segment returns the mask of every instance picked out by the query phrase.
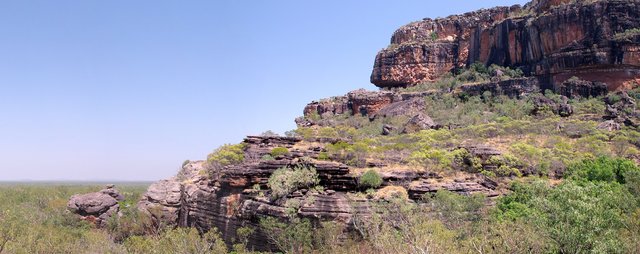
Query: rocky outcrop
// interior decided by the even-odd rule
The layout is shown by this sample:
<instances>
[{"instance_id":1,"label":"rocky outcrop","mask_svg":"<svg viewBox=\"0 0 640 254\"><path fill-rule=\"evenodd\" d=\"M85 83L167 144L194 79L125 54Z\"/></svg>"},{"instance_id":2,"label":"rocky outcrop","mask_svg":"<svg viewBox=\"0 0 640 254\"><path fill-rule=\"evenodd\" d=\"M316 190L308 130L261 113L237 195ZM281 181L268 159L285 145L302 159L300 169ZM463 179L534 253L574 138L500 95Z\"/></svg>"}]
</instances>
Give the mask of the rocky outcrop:
<instances>
[{"instance_id":1,"label":"rocky outcrop","mask_svg":"<svg viewBox=\"0 0 640 254\"><path fill-rule=\"evenodd\" d=\"M344 96L340 96L313 102L307 105L304 110L304 115L309 116L318 115L316 116L331 115L338 115L347 114L354 115L358 114L364 116L371 116L373 115L382 108L391 103L398 100L393 92L387 91L368 91L364 89L360 89L350 92Z\"/></svg>"},{"instance_id":2,"label":"rocky outcrop","mask_svg":"<svg viewBox=\"0 0 640 254\"><path fill-rule=\"evenodd\" d=\"M119 206L118 202L124 200L124 197L115 189L113 185L108 185L106 188L100 191L92 193L73 195L67 203L67 209L73 213L79 215L82 220L88 221L99 227L105 227L108 220L111 217L118 214L119 210Z\"/></svg>"},{"instance_id":3,"label":"rocky outcrop","mask_svg":"<svg viewBox=\"0 0 640 254\"><path fill-rule=\"evenodd\" d=\"M231 244L236 237L236 229L246 226L257 228L261 217L270 216L286 220L293 217L308 218L314 220L330 220L342 223L349 229L355 216L365 216L371 213L370 205L371 199L352 194L360 191L357 181L360 171L339 162L317 160L319 148L302 146L299 139L283 137L269 137L249 136L244 140L245 148L245 162L218 170L208 167L206 161L192 161L186 164L176 177L152 184L139 202L138 208L145 211L164 224L179 226L193 226L204 232L215 226L222 234L224 239ZM382 175L384 181L382 187L392 186L396 189L407 189L411 198L420 199L422 194L434 192L445 189L463 194L482 193L491 197L496 195L495 186L483 185L484 179L470 176L447 181L439 174L400 169L385 171ZM307 165L315 168L319 178L321 189L300 189L282 198L275 199L271 196L268 181L272 173L281 167L291 168L297 165ZM249 239L250 248L258 250L270 250L274 248L267 242L263 232L257 229ZM258 159L275 147L287 147L290 154L275 160L266 160Z\"/></svg>"},{"instance_id":4,"label":"rocky outcrop","mask_svg":"<svg viewBox=\"0 0 640 254\"><path fill-rule=\"evenodd\" d=\"M435 129L440 128L440 126L435 123L430 117L425 114L421 113L417 114L413 117L405 124L403 128L402 133L408 134L409 133L414 133L418 132L422 130Z\"/></svg>"},{"instance_id":5,"label":"rocky outcrop","mask_svg":"<svg viewBox=\"0 0 640 254\"><path fill-rule=\"evenodd\" d=\"M637 98L633 98L623 91L617 93L605 98L606 107L604 119L611 120L617 123L636 128L640 127L640 111L637 106L636 101Z\"/></svg>"},{"instance_id":6,"label":"rocky outcrop","mask_svg":"<svg viewBox=\"0 0 640 254\"><path fill-rule=\"evenodd\" d=\"M567 117L573 114L573 107L569 104L569 100L566 96L562 96L559 101L555 101L547 97L540 95L531 98L534 106L533 110L531 114L538 115L546 111L550 111L550 112L563 117Z\"/></svg>"},{"instance_id":7,"label":"rocky outcrop","mask_svg":"<svg viewBox=\"0 0 640 254\"><path fill-rule=\"evenodd\" d=\"M542 79L544 88L551 88L574 76L587 81L606 83L608 90L628 89L631 81L640 75L640 36L619 36L630 29L640 27L640 3L636 0L580 1L570 4L564 0L539 0L524 6L501 7L437 19L426 19L403 26L393 34L390 46L377 54L370 81L379 87L403 87L436 80L444 74L476 62L521 68L525 73Z\"/></svg>"},{"instance_id":8,"label":"rocky outcrop","mask_svg":"<svg viewBox=\"0 0 640 254\"><path fill-rule=\"evenodd\" d=\"M594 97L601 96L607 94L607 84L600 82L595 82L583 80L576 78L572 78L563 82L559 85L556 88L557 93L566 96L570 98L587 97Z\"/></svg>"},{"instance_id":9,"label":"rocky outcrop","mask_svg":"<svg viewBox=\"0 0 640 254\"><path fill-rule=\"evenodd\" d=\"M501 81L470 84L464 84L458 87L454 92L458 94L462 94L472 96L480 96L487 91L494 95L504 95L513 98L522 98L527 95L541 91L541 84L539 78L519 78L515 79L512 79Z\"/></svg>"}]
</instances>

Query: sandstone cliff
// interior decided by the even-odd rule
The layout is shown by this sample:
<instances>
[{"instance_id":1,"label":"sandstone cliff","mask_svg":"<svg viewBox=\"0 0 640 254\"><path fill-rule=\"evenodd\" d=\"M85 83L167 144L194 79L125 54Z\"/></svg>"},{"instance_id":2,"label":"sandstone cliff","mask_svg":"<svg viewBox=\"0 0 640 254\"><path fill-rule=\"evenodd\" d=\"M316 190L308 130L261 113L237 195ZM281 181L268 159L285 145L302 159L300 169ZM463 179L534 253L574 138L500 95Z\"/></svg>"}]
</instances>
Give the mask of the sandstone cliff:
<instances>
[{"instance_id":1,"label":"sandstone cliff","mask_svg":"<svg viewBox=\"0 0 640 254\"><path fill-rule=\"evenodd\" d=\"M152 214L159 220L170 225L195 227L205 232L213 227L218 228L227 242L233 242L236 238L236 229L245 226L257 227L260 219L270 216L286 220L292 216L317 220L333 220L349 227L355 216L365 216L370 213L368 198L353 194L360 191L357 181L359 174L354 168L338 162L318 160L319 155L323 150L322 146L306 146L299 138L249 136L244 141L244 163L212 172L205 161L197 161L186 164L178 176L152 184L138 205L139 208ZM418 170L397 169L383 173L383 186L402 186L412 199L420 199L424 193L434 193L439 190L447 190L463 194L482 193L490 197L498 196L498 192L496 183L484 177L467 174L461 174L453 178L444 178L438 174ZM301 164L306 164L316 168L320 181L321 190L302 189L294 192L281 199L272 199L266 182L274 171L283 167L292 167ZM262 232L258 231L249 238L249 247L261 250L273 249ZM256 159L268 154L275 147L286 147L291 152L287 155L273 160L264 160ZM495 151L482 151L470 146L469 151L479 154L500 153ZM299 205L291 206L292 199Z\"/></svg>"},{"instance_id":2,"label":"sandstone cliff","mask_svg":"<svg viewBox=\"0 0 640 254\"><path fill-rule=\"evenodd\" d=\"M544 88L551 88L574 76L585 80L607 83L609 90L616 90L630 87L640 73L640 54L638 54L640 39L633 29L640 27L640 2L632 0L584 1L551 1L539 0L524 6L500 7L437 19L426 19L403 26L393 34L390 46L377 54L370 81L379 87L404 87L438 79L445 73L452 72L476 62L521 68L527 74L542 78Z\"/></svg>"}]
</instances>

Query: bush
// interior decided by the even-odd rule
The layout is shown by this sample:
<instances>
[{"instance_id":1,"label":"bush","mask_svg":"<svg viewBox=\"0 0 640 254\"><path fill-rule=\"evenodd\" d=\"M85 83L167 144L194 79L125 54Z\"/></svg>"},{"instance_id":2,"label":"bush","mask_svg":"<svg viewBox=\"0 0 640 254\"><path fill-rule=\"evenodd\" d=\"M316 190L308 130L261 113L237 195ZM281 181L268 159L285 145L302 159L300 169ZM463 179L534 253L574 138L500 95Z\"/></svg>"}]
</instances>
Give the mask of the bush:
<instances>
[{"instance_id":1,"label":"bush","mask_svg":"<svg viewBox=\"0 0 640 254\"><path fill-rule=\"evenodd\" d=\"M314 229L308 218L300 221L295 221L291 223L284 223L273 217L268 217L260 220L260 226L270 241L278 247L278 249L287 253L310 253L313 248Z\"/></svg>"},{"instance_id":2,"label":"bush","mask_svg":"<svg viewBox=\"0 0 640 254\"><path fill-rule=\"evenodd\" d=\"M289 154L289 150L287 148L281 147L276 147L271 150L270 155L275 158L279 157L280 156L284 156Z\"/></svg>"},{"instance_id":3,"label":"bush","mask_svg":"<svg viewBox=\"0 0 640 254\"><path fill-rule=\"evenodd\" d=\"M262 156L261 159L261 160L266 161L272 161L276 159L270 154L266 154Z\"/></svg>"},{"instance_id":4,"label":"bush","mask_svg":"<svg viewBox=\"0 0 640 254\"><path fill-rule=\"evenodd\" d=\"M207 160L210 164L214 164L222 167L230 165L240 164L244 159L244 152L245 144L238 144L234 145L226 144L216 149L216 150L207 156Z\"/></svg>"},{"instance_id":5,"label":"bush","mask_svg":"<svg viewBox=\"0 0 640 254\"><path fill-rule=\"evenodd\" d=\"M383 182L383 180L381 176L377 171L373 170L369 170L362 174L359 178L358 183L360 187L365 188L378 188Z\"/></svg>"},{"instance_id":6,"label":"bush","mask_svg":"<svg viewBox=\"0 0 640 254\"><path fill-rule=\"evenodd\" d=\"M317 175L315 168L307 166L297 166L292 169L284 167L277 170L272 174L268 180L268 185L272 191L272 196L276 199L287 195L300 188L311 188L319 183L318 173Z\"/></svg>"},{"instance_id":7,"label":"bush","mask_svg":"<svg viewBox=\"0 0 640 254\"><path fill-rule=\"evenodd\" d=\"M126 240L124 244L128 253L196 253L210 254L227 253L226 245L219 235L215 227L201 236L195 228L177 228L168 230L157 236L135 236Z\"/></svg>"},{"instance_id":8,"label":"bush","mask_svg":"<svg viewBox=\"0 0 640 254\"><path fill-rule=\"evenodd\" d=\"M584 160L578 163L569 166L567 177L574 179L582 179L590 181L619 182L617 183L626 184L625 175L629 172L639 172L640 168L632 161L626 159L616 158L612 158L601 156L594 160Z\"/></svg>"},{"instance_id":9,"label":"bush","mask_svg":"<svg viewBox=\"0 0 640 254\"><path fill-rule=\"evenodd\" d=\"M616 182L607 182L603 181L591 182L582 181L578 182L569 179L556 187L552 187L548 184L543 182L536 182L532 184L519 184L512 187L513 192L498 201L497 212L498 218L513 220L519 223L528 224L541 230L540 234L546 235L550 237L549 243L553 245L545 252L562 253L627 253L625 244L624 232L633 233L628 231L625 224L626 216L636 209L634 198L623 185Z\"/></svg>"},{"instance_id":10,"label":"bush","mask_svg":"<svg viewBox=\"0 0 640 254\"><path fill-rule=\"evenodd\" d=\"M321 160L325 161L330 160L330 158L327 152L321 152L318 154L318 158L316 159Z\"/></svg>"}]
</instances>

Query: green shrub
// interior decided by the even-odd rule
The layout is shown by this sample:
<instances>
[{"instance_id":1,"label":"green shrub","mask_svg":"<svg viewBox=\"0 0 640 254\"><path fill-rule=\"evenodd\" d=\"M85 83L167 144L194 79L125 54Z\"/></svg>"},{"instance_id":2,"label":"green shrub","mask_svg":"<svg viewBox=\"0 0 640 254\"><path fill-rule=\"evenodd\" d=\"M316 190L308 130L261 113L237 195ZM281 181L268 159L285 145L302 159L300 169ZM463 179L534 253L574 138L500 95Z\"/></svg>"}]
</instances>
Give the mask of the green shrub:
<instances>
[{"instance_id":1,"label":"green shrub","mask_svg":"<svg viewBox=\"0 0 640 254\"><path fill-rule=\"evenodd\" d=\"M457 228L468 222L475 222L480 220L482 215L480 211L484 206L485 197L481 195L476 195L464 196L445 190L440 190L435 194L427 194L424 196L424 200L429 206L429 208L437 212L439 219L452 229Z\"/></svg>"},{"instance_id":2,"label":"green shrub","mask_svg":"<svg viewBox=\"0 0 640 254\"><path fill-rule=\"evenodd\" d=\"M292 169L284 167L277 170L272 174L268 180L268 185L272 191L272 196L276 199L287 195L300 188L311 188L319 183L318 173L317 175L315 168L307 166L297 166Z\"/></svg>"},{"instance_id":3,"label":"green shrub","mask_svg":"<svg viewBox=\"0 0 640 254\"><path fill-rule=\"evenodd\" d=\"M327 152L320 152L318 155L318 160L322 160L326 161L331 159L330 158Z\"/></svg>"},{"instance_id":4,"label":"green shrub","mask_svg":"<svg viewBox=\"0 0 640 254\"><path fill-rule=\"evenodd\" d=\"M156 236L135 236L126 240L124 244L128 253L198 253L209 254L227 253L227 247L215 228L206 233L201 236L195 228L192 227L188 228L178 228L167 230Z\"/></svg>"},{"instance_id":5,"label":"green shrub","mask_svg":"<svg viewBox=\"0 0 640 254\"><path fill-rule=\"evenodd\" d=\"M270 154L266 154L262 156L261 159L261 160L266 161L272 161L276 159Z\"/></svg>"},{"instance_id":6,"label":"green shrub","mask_svg":"<svg viewBox=\"0 0 640 254\"><path fill-rule=\"evenodd\" d=\"M638 172L640 169L634 162L626 159L616 158L612 158L601 156L594 160L584 160L578 163L569 166L567 177L574 179L582 179L591 181L617 182L622 184L626 183L625 176L628 172Z\"/></svg>"},{"instance_id":7,"label":"green shrub","mask_svg":"<svg viewBox=\"0 0 640 254\"><path fill-rule=\"evenodd\" d=\"M632 212L636 203L633 197L624 186L616 182L599 181L595 182L578 182L571 180L567 180L554 188L547 183L519 184L514 188L512 193L500 199L497 206L497 214L499 218L515 220L519 223L529 224L541 230L541 234L549 236L549 243L553 245L550 250L543 252L564 253L629 253L625 239L622 232L635 233L628 230L625 224L626 216Z\"/></svg>"},{"instance_id":8,"label":"green shrub","mask_svg":"<svg viewBox=\"0 0 640 254\"><path fill-rule=\"evenodd\" d=\"M226 144L218 148L213 152L207 156L207 161L212 164L216 164L220 166L224 166L233 165L241 163L244 159L244 151L245 145L241 143L236 145Z\"/></svg>"},{"instance_id":9,"label":"green shrub","mask_svg":"<svg viewBox=\"0 0 640 254\"><path fill-rule=\"evenodd\" d=\"M275 158L280 156L284 156L289 154L289 150L287 148L281 147L276 147L271 150L270 155L274 157Z\"/></svg>"},{"instance_id":10,"label":"green shrub","mask_svg":"<svg viewBox=\"0 0 640 254\"><path fill-rule=\"evenodd\" d=\"M260 228L267 234L265 234L270 242L276 245L278 249L287 253L310 253L313 248L314 229L308 218L300 221L295 221L291 223L284 223L273 217L268 217L260 220Z\"/></svg>"},{"instance_id":11,"label":"green shrub","mask_svg":"<svg viewBox=\"0 0 640 254\"><path fill-rule=\"evenodd\" d=\"M376 171L374 170L368 170L359 177L358 182L359 186L363 188L376 188L380 187L383 182L382 176Z\"/></svg>"}]
</instances>

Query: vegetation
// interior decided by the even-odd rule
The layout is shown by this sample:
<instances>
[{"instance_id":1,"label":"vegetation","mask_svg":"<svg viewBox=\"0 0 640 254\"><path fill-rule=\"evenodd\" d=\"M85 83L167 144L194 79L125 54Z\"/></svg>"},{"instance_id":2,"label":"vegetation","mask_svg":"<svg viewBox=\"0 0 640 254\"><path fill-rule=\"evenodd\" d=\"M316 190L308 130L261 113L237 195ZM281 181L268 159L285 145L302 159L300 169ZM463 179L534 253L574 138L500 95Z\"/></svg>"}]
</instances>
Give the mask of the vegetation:
<instances>
[{"instance_id":1,"label":"vegetation","mask_svg":"<svg viewBox=\"0 0 640 254\"><path fill-rule=\"evenodd\" d=\"M76 216L67 211L66 206L69 197L74 194L99 191L103 186L90 185L47 184L23 184L0 184L0 253L227 253L227 248L215 229L201 236L194 228L171 228L157 224L146 214L138 212L134 205L146 189L148 184L117 184L118 189L126 198L120 204L123 214L119 219L115 218L109 222L107 229L97 229L87 222L79 220Z\"/></svg>"},{"instance_id":2,"label":"vegetation","mask_svg":"<svg viewBox=\"0 0 640 254\"><path fill-rule=\"evenodd\" d=\"M629 39L638 35L640 35L640 28L631 28L633 29L628 29L623 32L619 33L616 33L613 38L616 40L622 40Z\"/></svg>"},{"instance_id":3,"label":"vegetation","mask_svg":"<svg viewBox=\"0 0 640 254\"><path fill-rule=\"evenodd\" d=\"M281 168L275 171L268 179L268 185L271 189L273 198L277 199L285 196L300 188L307 188L315 186L320 182L317 174L315 168L303 165L299 165L292 168Z\"/></svg>"},{"instance_id":4,"label":"vegetation","mask_svg":"<svg viewBox=\"0 0 640 254\"><path fill-rule=\"evenodd\" d=\"M289 154L289 150L287 148L281 147L276 147L271 150L270 155L275 158L280 156L284 156L288 154Z\"/></svg>"},{"instance_id":5,"label":"vegetation","mask_svg":"<svg viewBox=\"0 0 640 254\"><path fill-rule=\"evenodd\" d=\"M261 221L261 227L278 247L288 253L425 253L468 253L472 252L489 253L637 253L640 246L637 241L640 237L640 199L638 195L640 180L640 170L636 167L627 167L629 160L602 157L595 160L587 160L577 163L565 181L555 186L543 179L513 183L510 194L499 198L495 206L486 206L486 198L480 195L463 196L446 191L440 191L433 195L428 195L420 202L412 203L400 198L386 198L374 204L375 212L365 218L357 215L351 226L355 229L356 236L341 231L332 233L343 238L340 245L331 245L319 240L329 229L322 225L315 225L306 220L295 219L286 224L271 218ZM627 177L624 183L609 177L604 182L600 179L592 179L581 171L595 165L603 172L620 172Z\"/></svg>"},{"instance_id":6,"label":"vegetation","mask_svg":"<svg viewBox=\"0 0 640 254\"><path fill-rule=\"evenodd\" d=\"M233 145L229 144L225 144L217 149L212 153L207 156L207 162L214 162L224 166L240 163L244 158L244 154L243 152L244 148L244 144L239 144Z\"/></svg>"},{"instance_id":7,"label":"vegetation","mask_svg":"<svg viewBox=\"0 0 640 254\"><path fill-rule=\"evenodd\" d=\"M359 177L359 179L358 184L363 188L367 188L365 189L372 188L378 188L383 182L382 176L376 171L374 170L368 170Z\"/></svg>"}]
</instances>

